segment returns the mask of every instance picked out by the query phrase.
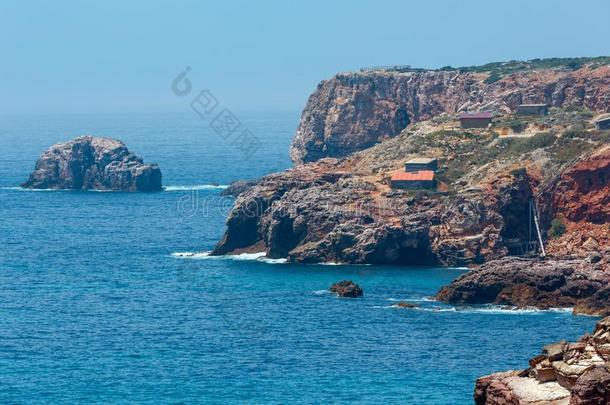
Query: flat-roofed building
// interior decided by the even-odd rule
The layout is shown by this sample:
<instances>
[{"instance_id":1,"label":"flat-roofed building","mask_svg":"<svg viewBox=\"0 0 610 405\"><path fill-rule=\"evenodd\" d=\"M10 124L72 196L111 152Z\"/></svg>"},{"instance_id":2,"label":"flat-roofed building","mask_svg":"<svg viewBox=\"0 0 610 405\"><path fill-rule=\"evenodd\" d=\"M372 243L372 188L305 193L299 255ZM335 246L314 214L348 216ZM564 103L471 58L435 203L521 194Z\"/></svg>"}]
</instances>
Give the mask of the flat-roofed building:
<instances>
[{"instance_id":1,"label":"flat-roofed building","mask_svg":"<svg viewBox=\"0 0 610 405\"><path fill-rule=\"evenodd\" d=\"M419 157L411 159L405 163L405 172L414 172L422 170L438 171L438 160L435 158Z\"/></svg>"},{"instance_id":2,"label":"flat-roofed building","mask_svg":"<svg viewBox=\"0 0 610 405\"><path fill-rule=\"evenodd\" d=\"M423 170L415 172L396 172L392 174L390 185L392 188L403 189L432 189L436 187L435 172L430 170Z\"/></svg>"},{"instance_id":3,"label":"flat-roofed building","mask_svg":"<svg viewBox=\"0 0 610 405\"><path fill-rule=\"evenodd\" d=\"M517 114L519 115L540 116L544 116L548 114L548 104L522 104L517 107Z\"/></svg>"},{"instance_id":4,"label":"flat-roofed building","mask_svg":"<svg viewBox=\"0 0 610 405\"><path fill-rule=\"evenodd\" d=\"M475 112L473 113L463 113L459 116L460 124L462 128L487 128L492 121L493 116L493 112Z\"/></svg>"},{"instance_id":5,"label":"flat-roofed building","mask_svg":"<svg viewBox=\"0 0 610 405\"><path fill-rule=\"evenodd\" d=\"M610 129L610 114L606 114L597 118L595 121L597 129L602 130L606 130Z\"/></svg>"}]
</instances>

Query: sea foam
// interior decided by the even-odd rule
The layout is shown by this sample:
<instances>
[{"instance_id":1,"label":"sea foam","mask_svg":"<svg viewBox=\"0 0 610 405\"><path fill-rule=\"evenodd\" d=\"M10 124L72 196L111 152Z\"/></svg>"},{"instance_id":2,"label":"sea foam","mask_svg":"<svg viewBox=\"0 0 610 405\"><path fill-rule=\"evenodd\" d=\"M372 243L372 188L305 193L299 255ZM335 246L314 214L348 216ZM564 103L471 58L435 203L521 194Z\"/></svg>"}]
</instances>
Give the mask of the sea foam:
<instances>
[{"instance_id":1,"label":"sea foam","mask_svg":"<svg viewBox=\"0 0 610 405\"><path fill-rule=\"evenodd\" d=\"M185 185L167 186L162 189L165 191L171 192L178 191L184 191L207 190L223 190L229 187L228 185L206 184L201 184L199 185Z\"/></svg>"},{"instance_id":2,"label":"sea foam","mask_svg":"<svg viewBox=\"0 0 610 405\"><path fill-rule=\"evenodd\" d=\"M182 259L188 259L203 260L207 259L212 260L224 260L247 261L255 261L264 262L270 264L281 264L286 263L287 259L283 258L276 259L268 258L265 252L247 253L232 255L211 256L211 251L205 251L203 252L177 252L171 253L171 256Z\"/></svg>"}]
</instances>

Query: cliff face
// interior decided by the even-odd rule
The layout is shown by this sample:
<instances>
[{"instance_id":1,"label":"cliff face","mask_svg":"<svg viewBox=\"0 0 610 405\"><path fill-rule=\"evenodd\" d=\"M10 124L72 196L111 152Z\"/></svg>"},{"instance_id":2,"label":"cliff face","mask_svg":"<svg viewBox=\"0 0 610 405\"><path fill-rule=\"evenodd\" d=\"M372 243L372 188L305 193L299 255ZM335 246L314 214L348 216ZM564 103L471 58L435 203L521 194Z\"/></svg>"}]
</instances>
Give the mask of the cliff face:
<instances>
[{"instance_id":1,"label":"cliff face","mask_svg":"<svg viewBox=\"0 0 610 405\"><path fill-rule=\"evenodd\" d=\"M497 259L508 254L506 240L529 241L529 203L539 192L543 233L555 217L580 214L572 220L589 226L597 217L600 232L607 230L606 201L608 195L605 157L584 164L582 158L605 146L608 134L594 129L593 120L595 114L582 106L606 112L610 107L610 67L606 65L586 65L579 69L554 68L513 72L490 84L485 83L489 73L451 71L341 74L321 84L308 101L291 152L297 162L316 160L264 178L239 196L227 222L227 231L212 254L264 251L271 257L285 257L294 262L320 262L465 265ZM393 171L403 170L405 161L414 157L439 157L438 189L433 191L411 191L390 189L388 181ZM500 113L490 128L463 130L455 119L441 113L487 107ZM521 102L542 102L566 108L553 108L548 116L523 118L509 113ZM579 256L587 258L593 251L587 250ZM350 153L342 158L324 157Z\"/></svg>"},{"instance_id":2,"label":"cliff face","mask_svg":"<svg viewBox=\"0 0 610 405\"><path fill-rule=\"evenodd\" d=\"M239 196L227 222L228 229L213 254L237 253L243 251L266 251L270 257L286 257L293 262L337 262L354 263L459 265L483 262L504 256L507 252L504 239L528 238L528 205L539 184L561 170L563 155L568 151L580 152L579 148L591 140L572 140L566 143L561 136L533 135L503 140L487 130L468 131L443 129L449 124L420 123L396 137L366 150L340 160L328 158L263 178L256 185ZM422 192L390 189L388 175L403 166L405 160L415 156L442 156L439 174L440 185L437 191ZM583 136L595 137L594 132L583 132Z\"/></svg>"},{"instance_id":3,"label":"cliff face","mask_svg":"<svg viewBox=\"0 0 610 405\"><path fill-rule=\"evenodd\" d=\"M529 362L530 367L521 371L502 372L479 378L476 383L474 398L476 405L516 404L599 405L610 403L610 372L608 365L610 358L610 318L606 318L598 322L592 335L585 335L576 342L560 342L545 346L541 355L532 358Z\"/></svg>"},{"instance_id":4,"label":"cliff face","mask_svg":"<svg viewBox=\"0 0 610 405\"><path fill-rule=\"evenodd\" d=\"M341 157L366 148L399 134L409 123L427 120L443 113L453 114L461 111L485 109L507 112L512 111L521 103L537 103L544 102L556 107L573 106L584 106L593 111L610 112L610 65L596 67L585 66L575 71L563 68L530 70L512 73L493 83L487 84L490 73L450 71L343 73L321 83L308 100L290 150L291 157L295 163L311 162L324 157Z\"/></svg>"},{"instance_id":5,"label":"cliff face","mask_svg":"<svg viewBox=\"0 0 610 405\"><path fill-rule=\"evenodd\" d=\"M25 188L42 189L61 189L84 190L89 189L123 191L160 191L162 187L162 176L159 167L154 164L144 164L142 160L128 150L122 142L114 139L88 136L82 136L68 142L54 145L45 152L37 162L34 171L26 182L21 185Z\"/></svg>"},{"instance_id":6,"label":"cliff face","mask_svg":"<svg viewBox=\"0 0 610 405\"><path fill-rule=\"evenodd\" d=\"M554 205L556 213L571 222L578 222L583 221L595 223L603 223L610 222L610 145L598 150L590 156L577 163L563 174L554 194Z\"/></svg>"},{"instance_id":7,"label":"cliff face","mask_svg":"<svg viewBox=\"0 0 610 405\"><path fill-rule=\"evenodd\" d=\"M555 259L544 262L506 259L489 263L460 277L444 288L436 295L439 300L451 303L466 304L497 303L521 307L534 306L541 308L562 307L575 307L574 312L595 315L610 315L610 240L608 206L610 199L610 147L602 143L597 149L582 154L578 160L563 171L548 193L553 204L547 208L552 211L551 215L565 225L565 233L560 236L550 236L546 251Z\"/></svg>"},{"instance_id":8,"label":"cliff face","mask_svg":"<svg viewBox=\"0 0 610 405\"><path fill-rule=\"evenodd\" d=\"M502 216L498 214L501 198L479 194L454 199L448 196L413 196L406 193L394 193L378 179L354 175L346 171L341 162L323 161L316 166L303 166L279 175L268 176L252 189L239 196L227 222L228 228L223 239L215 249L214 254L223 254L242 250L265 250L270 257L288 257L290 261L311 263L322 262L372 263L387 264L458 264L484 260L500 255L504 250L498 242L504 225ZM498 192L509 194L509 189L524 180L510 177L505 178L506 188Z\"/></svg>"}]
</instances>

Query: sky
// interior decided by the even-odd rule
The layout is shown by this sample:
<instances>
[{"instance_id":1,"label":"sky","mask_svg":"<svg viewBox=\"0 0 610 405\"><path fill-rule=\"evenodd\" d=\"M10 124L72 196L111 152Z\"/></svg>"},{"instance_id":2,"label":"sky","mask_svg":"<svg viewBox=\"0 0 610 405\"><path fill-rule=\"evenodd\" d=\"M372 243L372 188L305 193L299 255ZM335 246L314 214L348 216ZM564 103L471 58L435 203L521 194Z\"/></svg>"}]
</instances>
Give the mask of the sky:
<instances>
[{"instance_id":1,"label":"sky","mask_svg":"<svg viewBox=\"0 0 610 405\"><path fill-rule=\"evenodd\" d=\"M338 72L356 70L365 66L407 64L417 67L465 66L505 60L553 57L610 55L610 1L606 0L471 0L379 1L311 0L306 1L158 0L48 1L0 0L0 113L41 113L176 112L186 109L184 99L172 93L170 84L180 72L190 66L188 77L195 91L207 89L224 105L243 111L300 111L318 83Z\"/></svg>"}]
</instances>

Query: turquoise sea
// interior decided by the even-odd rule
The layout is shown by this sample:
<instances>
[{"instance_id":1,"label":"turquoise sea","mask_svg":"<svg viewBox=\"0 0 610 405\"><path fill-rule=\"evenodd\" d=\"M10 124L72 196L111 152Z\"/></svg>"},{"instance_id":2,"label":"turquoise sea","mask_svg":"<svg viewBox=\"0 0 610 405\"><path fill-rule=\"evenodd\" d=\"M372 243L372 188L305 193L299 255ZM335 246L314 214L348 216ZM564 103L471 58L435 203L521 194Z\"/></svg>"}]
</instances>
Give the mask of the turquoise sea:
<instances>
[{"instance_id":1,"label":"turquoise sea","mask_svg":"<svg viewBox=\"0 0 610 405\"><path fill-rule=\"evenodd\" d=\"M211 259L202 254L184 258L180 253L209 251L223 233L225 216L234 200L219 195L223 186L236 179L253 178L289 167L288 146L298 122L298 113L235 113L261 144L249 157L229 140L219 136L199 117L187 111L183 114L128 114L0 117L0 403L352 403L469 404L476 377L495 371L526 367L528 359L539 352L543 344L563 339L572 339L593 328L596 318L573 316L567 311L509 311L494 307L453 307L429 301L430 296L465 270L461 269L318 265L296 265L264 261L255 255ZM23 191L15 187L27 177L39 155L52 144L83 134L118 137L147 162L159 162L168 191L146 194L55 191ZM364 299L338 299L324 291L330 284L341 279L352 279L364 287ZM420 309L408 310L391 307L400 299L420 304Z\"/></svg>"}]
</instances>

